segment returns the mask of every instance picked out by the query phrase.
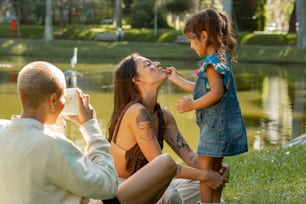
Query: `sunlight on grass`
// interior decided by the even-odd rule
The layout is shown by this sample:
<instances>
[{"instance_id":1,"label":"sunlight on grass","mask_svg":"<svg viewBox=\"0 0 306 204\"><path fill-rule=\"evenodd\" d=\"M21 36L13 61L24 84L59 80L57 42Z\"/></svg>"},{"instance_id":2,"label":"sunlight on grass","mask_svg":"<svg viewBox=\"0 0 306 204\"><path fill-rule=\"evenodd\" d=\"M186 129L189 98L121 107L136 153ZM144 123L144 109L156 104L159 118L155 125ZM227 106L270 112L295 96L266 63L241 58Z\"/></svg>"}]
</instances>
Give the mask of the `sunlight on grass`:
<instances>
[{"instance_id":1,"label":"sunlight on grass","mask_svg":"<svg viewBox=\"0 0 306 204\"><path fill-rule=\"evenodd\" d=\"M305 203L306 199L305 195L306 191L306 170L305 172L306 164L305 156L306 154L306 145L298 145L290 148L276 148L259 151L252 151L238 156L226 158L225 162L229 164L231 168L231 178L229 183L224 190L223 197L226 202L233 203Z\"/></svg>"}]
</instances>

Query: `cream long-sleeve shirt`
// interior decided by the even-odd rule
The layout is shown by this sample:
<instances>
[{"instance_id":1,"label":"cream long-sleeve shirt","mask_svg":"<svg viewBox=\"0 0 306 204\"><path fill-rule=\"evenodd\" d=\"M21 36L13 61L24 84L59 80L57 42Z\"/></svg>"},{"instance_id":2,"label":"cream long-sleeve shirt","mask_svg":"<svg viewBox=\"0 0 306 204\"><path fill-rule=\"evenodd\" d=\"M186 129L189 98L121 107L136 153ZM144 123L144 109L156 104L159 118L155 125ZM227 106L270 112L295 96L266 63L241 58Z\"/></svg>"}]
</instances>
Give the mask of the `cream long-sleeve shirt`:
<instances>
[{"instance_id":1,"label":"cream long-sleeve shirt","mask_svg":"<svg viewBox=\"0 0 306 204\"><path fill-rule=\"evenodd\" d=\"M4 122L0 128L0 204L74 204L85 203L89 198L96 199L108 199L114 197L116 193L118 185L118 181L112 158L109 153L109 144L102 135L96 120L90 120L80 126L80 130L86 143L84 152L62 134L51 131L44 127L39 121L27 118L21 118L14 116L10 123Z\"/></svg>"}]
</instances>

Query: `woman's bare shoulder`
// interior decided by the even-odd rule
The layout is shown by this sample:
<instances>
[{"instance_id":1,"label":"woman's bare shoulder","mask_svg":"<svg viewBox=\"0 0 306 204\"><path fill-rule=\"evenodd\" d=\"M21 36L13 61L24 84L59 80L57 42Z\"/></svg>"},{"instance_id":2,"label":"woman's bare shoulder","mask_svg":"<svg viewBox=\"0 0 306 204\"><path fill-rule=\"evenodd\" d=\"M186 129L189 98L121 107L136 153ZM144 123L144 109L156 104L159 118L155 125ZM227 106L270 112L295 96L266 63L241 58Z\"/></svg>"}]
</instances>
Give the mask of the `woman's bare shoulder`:
<instances>
[{"instance_id":1,"label":"woman's bare shoulder","mask_svg":"<svg viewBox=\"0 0 306 204\"><path fill-rule=\"evenodd\" d=\"M139 120L139 118L143 118L145 116L146 116L145 118L147 118L149 114L147 109L143 104L139 103L135 103L128 108L124 114L123 119L124 122L131 125L135 123L135 122Z\"/></svg>"},{"instance_id":2,"label":"woman's bare shoulder","mask_svg":"<svg viewBox=\"0 0 306 204\"><path fill-rule=\"evenodd\" d=\"M133 104L126 110L126 114L131 115L129 114L133 114L137 113L136 114L140 111L142 110L146 110L146 108L143 104L139 103L135 103Z\"/></svg>"}]
</instances>

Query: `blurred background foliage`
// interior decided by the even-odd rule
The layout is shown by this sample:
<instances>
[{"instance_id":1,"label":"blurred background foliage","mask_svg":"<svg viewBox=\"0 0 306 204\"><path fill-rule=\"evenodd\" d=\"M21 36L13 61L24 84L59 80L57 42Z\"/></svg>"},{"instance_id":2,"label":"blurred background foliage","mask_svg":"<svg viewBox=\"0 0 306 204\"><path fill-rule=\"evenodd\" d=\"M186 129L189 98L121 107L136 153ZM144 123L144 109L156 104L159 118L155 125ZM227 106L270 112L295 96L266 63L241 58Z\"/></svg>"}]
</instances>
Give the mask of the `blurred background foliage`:
<instances>
[{"instance_id":1,"label":"blurred background foliage","mask_svg":"<svg viewBox=\"0 0 306 204\"><path fill-rule=\"evenodd\" d=\"M133 28L153 28L154 22L154 15L157 14L158 26L160 28L174 27L175 22L179 19L182 23L188 15L198 10L210 7L219 10L223 9L222 1L230 1L228 0L193 0L191 1L179 0L83 0L52 0L52 17L53 25L64 27L73 24L87 25L114 24L119 17L120 23L131 26ZM288 30L291 15L294 11L295 0L250 0L246 1L242 0L230 0L232 3L232 15L233 23L238 31L263 31L268 24L277 24L275 29L282 30ZM20 24L24 25L29 24L37 24L43 25L45 18L45 6L46 0L0 0L0 24L8 24L12 18L19 16Z\"/></svg>"},{"instance_id":2,"label":"blurred background foliage","mask_svg":"<svg viewBox=\"0 0 306 204\"><path fill-rule=\"evenodd\" d=\"M300 19L302 23L298 24L297 17L300 12L297 6L300 1L302 6L306 4L306 0L250 0L246 1L240 0L194 0L190 1L180 0L76 0L0 0L0 37L5 38L10 37L40 39L46 37L46 6L47 2L51 2L52 34L55 39L61 39L94 40L97 33L105 33L116 34L118 28L122 28L124 33L124 40L130 41L163 42L172 42L176 40L179 35L183 35L182 30L185 21L191 14L205 8L213 8L219 11L223 10L227 12L232 20L234 30L239 43L245 44L286 45L292 45L301 44L300 48L306 47L306 28L302 20L306 19L305 11ZM12 23L15 19L17 29L12 29Z\"/></svg>"}]
</instances>

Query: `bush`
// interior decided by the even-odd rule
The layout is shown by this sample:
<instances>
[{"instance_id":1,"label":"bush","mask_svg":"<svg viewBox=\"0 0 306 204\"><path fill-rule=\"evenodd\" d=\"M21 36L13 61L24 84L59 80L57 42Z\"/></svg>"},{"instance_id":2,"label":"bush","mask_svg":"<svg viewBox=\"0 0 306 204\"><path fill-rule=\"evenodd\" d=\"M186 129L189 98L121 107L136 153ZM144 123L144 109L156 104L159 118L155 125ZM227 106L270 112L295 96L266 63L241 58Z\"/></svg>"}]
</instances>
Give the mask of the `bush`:
<instances>
[{"instance_id":1,"label":"bush","mask_svg":"<svg viewBox=\"0 0 306 204\"><path fill-rule=\"evenodd\" d=\"M253 33L248 33L242 37L240 43L243 44L270 45L292 45L296 44L297 40L297 38L296 34L273 34L257 33L259 34Z\"/></svg>"}]
</instances>

